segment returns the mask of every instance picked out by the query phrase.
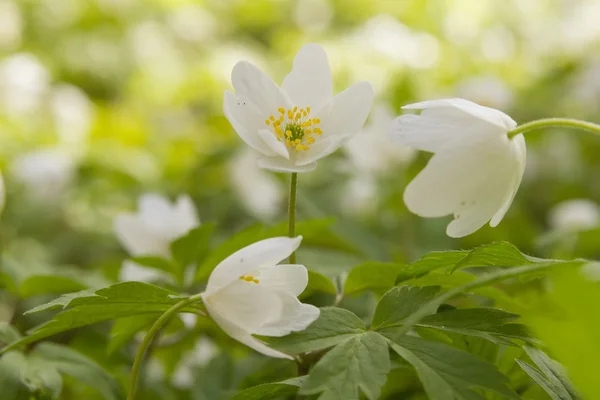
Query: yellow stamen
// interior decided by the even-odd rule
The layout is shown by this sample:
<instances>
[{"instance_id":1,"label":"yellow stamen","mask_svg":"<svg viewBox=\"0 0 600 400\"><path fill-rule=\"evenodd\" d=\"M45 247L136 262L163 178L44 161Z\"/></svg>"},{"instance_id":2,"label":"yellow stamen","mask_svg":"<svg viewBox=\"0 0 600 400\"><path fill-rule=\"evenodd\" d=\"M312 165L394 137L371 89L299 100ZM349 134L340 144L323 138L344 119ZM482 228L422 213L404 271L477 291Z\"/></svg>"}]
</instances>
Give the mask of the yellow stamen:
<instances>
[{"instance_id":1,"label":"yellow stamen","mask_svg":"<svg viewBox=\"0 0 600 400\"><path fill-rule=\"evenodd\" d=\"M259 282L260 281L250 275L242 275L241 277L240 275L240 280L244 280L245 281L254 283L258 284Z\"/></svg>"}]
</instances>

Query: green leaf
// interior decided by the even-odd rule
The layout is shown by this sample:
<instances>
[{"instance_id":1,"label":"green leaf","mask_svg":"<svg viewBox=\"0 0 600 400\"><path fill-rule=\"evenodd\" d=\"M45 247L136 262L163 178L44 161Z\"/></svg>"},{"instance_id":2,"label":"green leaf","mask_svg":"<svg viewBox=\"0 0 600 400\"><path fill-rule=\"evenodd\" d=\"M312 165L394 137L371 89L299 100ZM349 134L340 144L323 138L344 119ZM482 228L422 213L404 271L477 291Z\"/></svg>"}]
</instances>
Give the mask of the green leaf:
<instances>
[{"instance_id":1,"label":"green leaf","mask_svg":"<svg viewBox=\"0 0 600 400\"><path fill-rule=\"evenodd\" d=\"M430 400L486 400L484 396L472 390L476 388L494 392L508 398L516 399L520 398L507 387L509 380L491 364L478 357L439 342L429 341L416 337L401 335L391 335L384 333L392 342L391 348L414 367Z\"/></svg>"},{"instance_id":2,"label":"green leaf","mask_svg":"<svg viewBox=\"0 0 600 400\"><path fill-rule=\"evenodd\" d=\"M366 328L362 320L350 311L344 309L332 307L321 308L319 318L303 331L299 332L294 332L289 335L282 337L260 337L260 339L268 343L273 347L281 351L288 353L300 353L327 348L335 345L364 332Z\"/></svg>"},{"instance_id":3,"label":"green leaf","mask_svg":"<svg viewBox=\"0 0 600 400\"><path fill-rule=\"evenodd\" d=\"M365 290L378 289L382 289L386 290L394 286L402 267L399 264L375 262L368 262L354 267L350 272L345 282L344 289L344 294L353 294Z\"/></svg>"},{"instance_id":4,"label":"green leaf","mask_svg":"<svg viewBox=\"0 0 600 400\"><path fill-rule=\"evenodd\" d=\"M458 309L445 311L424 317L416 326L420 327L431 328L448 332L457 333L462 335L478 337L485 339L494 343L510 345L514 344L511 339L517 339L530 342L535 340L529 334L525 325L510 323L519 318L518 315L506 312L502 310L490 308L474 308L472 309Z\"/></svg>"},{"instance_id":5,"label":"green leaf","mask_svg":"<svg viewBox=\"0 0 600 400\"><path fill-rule=\"evenodd\" d=\"M322 393L320 398L331 400L359 400L361 391L370 400L374 400L379 398L382 387L385 383L390 369L390 364L388 348L385 338L375 332L366 332L355 336L338 345L330 351L314 366L305 382L301 385L300 394L307 395Z\"/></svg>"},{"instance_id":6,"label":"green leaf","mask_svg":"<svg viewBox=\"0 0 600 400\"><path fill-rule=\"evenodd\" d=\"M64 295L44 305L38 306L26 313L32 313L59 308L63 310L50 321L33 329L29 335L5 348L1 351L3 352L20 345L27 344L49 336L75 328L97 323L103 321L142 314L164 312L184 298L174 293L150 284L139 282L123 282L96 291L90 290ZM181 312L193 312L199 308L195 304L181 310Z\"/></svg>"},{"instance_id":7,"label":"green leaf","mask_svg":"<svg viewBox=\"0 0 600 400\"><path fill-rule=\"evenodd\" d=\"M19 340L22 336L18 330L13 326L6 322L0 321L0 343L9 344Z\"/></svg>"},{"instance_id":8,"label":"green leaf","mask_svg":"<svg viewBox=\"0 0 600 400\"><path fill-rule=\"evenodd\" d=\"M432 252L427 254L420 259L402 267L396 281L398 283L425 275L437 269L446 269L450 271L458 262L468 255L469 251L441 251L437 252Z\"/></svg>"},{"instance_id":9,"label":"green leaf","mask_svg":"<svg viewBox=\"0 0 600 400\"><path fill-rule=\"evenodd\" d=\"M42 360L55 368L62 373L66 374L96 389L107 400L119 400L124 397L123 390L117 381L100 366L90 359L66 346L52 343L42 343L35 348L31 356Z\"/></svg>"},{"instance_id":10,"label":"green leaf","mask_svg":"<svg viewBox=\"0 0 600 400\"><path fill-rule=\"evenodd\" d=\"M304 291L300 294L299 298L305 298L315 293L321 293L333 295L336 295L336 288L332 281L326 276L318 272L312 270L308 270L308 284Z\"/></svg>"},{"instance_id":11,"label":"green leaf","mask_svg":"<svg viewBox=\"0 0 600 400\"><path fill-rule=\"evenodd\" d=\"M174 241L171 245L171 254L180 267L182 272L188 265L200 263L207 255L210 249L211 241L213 236L214 228L214 224L204 224L191 230L184 236Z\"/></svg>"},{"instance_id":12,"label":"green leaf","mask_svg":"<svg viewBox=\"0 0 600 400\"><path fill-rule=\"evenodd\" d=\"M158 318L158 314L143 314L119 319L112 325L109 342L107 347L107 351L110 355L122 347L132 339L139 332L143 329L149 326Z\"/></svg>"},{"instance_id":13,"label":"green leaf","mask_svg":"<svg viewBox=\"0 0 600 400\"><path fill-rule=\"evenodd\" d=\"M8 400L30 400L30 390L26 383L21 380L24 375L27 367L27 361L25 357L21 352L11 351L0 357L0 386L2 397Z\"/></svg>"},{"instance_id":14,"label":"green leaf","mask_svg":"<svg viewBox=\"0 0 600 400\"><path fill-rule=\"evenodd\" d=\"M276 383L268 383L255 386L242 391L233 396L230 400L259 400L268 399L272 400L281 399L286 399L296 394L301 384L308 377L303 376Z\"/></svg>"},{"instance_id":15,"label":"green leaf","mask_svg":"<svg viewBox=\"0 0 600 400\"><path fill-rule=\"evenodd\" d=\"M509 267L522 266L538 262L542 262L549 261L528 256L519 251L517 247L507 242L496 242L489 244L480 246L470 251L468 255L454 265L454 270L470 267L475 267L494 266L507 268Z\"/></svg>"},{"instance_id":16,"label":"green leaf","mask_svg":"<svg viewBox=\"0 0 600 400\"><path fill-rule=\"evenodd\" d=\"M600 399L600 388L597 365L600 358L600 320L597 316L600 293L599 283L588 279L576 268L564 268L551 275L551 283L552 291L547 294L541 308L533 309L529 315L525 315L528 325L547 347L553 356L564 365L569 372L570 377L584 399ZM546 363L538 359L533 361L540 366ZM598 264L590 264L589 267L597 268ZM546 375L551 368L547 367L544 372ZM546 305L548 304L553 306L549 309Z\"/></svg>"},{"instance_id":17,"label":"green leaf","mask_svg":"<svg viewBox=\"0 0 600 400\"><path fill-rule=\"evenodd\" d=\"M34 275L36 276L31 276L22 281L19 287L19 293L22 298L26 298L44 294L58 294L79 291L89 288L89 285L73 277L53 275Z\"/></svg>"},{"instance_id":18,"label":"green leaf","mask_svg":"<svg viewBox=\"0 0 600 400\"><path fill-rule=\"evenodd\" d=\"M375 311L372 323L372 329L379 329L394 325L401 323L404 319L419 309L424 304L431 300L438 294L440 289L438 286L416 287L403 286L401 287L395 287L388 291L380 300Z\"/></svg>"},{"instance_id":19,"label":"green leaf","mask_svg":"<svg viewBox=\"0 0 600 400\"><path fill-rule=\"evenodd\" d=\"M174 274L177 268L172 262L164 258L156 256L140 256L130 258L130 262L131 261L138 265L166 272L170 274Z\"/></svg>"},{"instance_id":20,"label":"green leaf","mask_svg":"<svg viewBox=\"0 0 600 400\"><path fill-rule=\"evenodd\" d=\"M35 393L35 398L41 400L53 400L58 399L61 393L63 384L62 378L58 370L52 365L36 357L29 357L27 360L27 366L23 378L24 382L29 386L31 392Z\"/></svg>"}]
</instances>

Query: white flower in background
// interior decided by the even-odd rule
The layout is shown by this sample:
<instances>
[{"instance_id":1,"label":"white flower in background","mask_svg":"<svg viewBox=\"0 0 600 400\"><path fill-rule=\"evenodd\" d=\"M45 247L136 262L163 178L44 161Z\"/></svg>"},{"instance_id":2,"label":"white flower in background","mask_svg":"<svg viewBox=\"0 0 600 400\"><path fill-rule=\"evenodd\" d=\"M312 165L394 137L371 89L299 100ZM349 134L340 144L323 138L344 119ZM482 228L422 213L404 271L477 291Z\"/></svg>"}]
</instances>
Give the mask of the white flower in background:
<instances>
[{"instance_id":1,"label":"white flower in background","mask_svg":"<svg viewBox=\"0 0 600 400\"><path fill-rule=\"evenodd\" d=\"M62 84L53 88L51 102L50 104L56 130L63 145L74 153L81 153L85 146L85 142L91 126L94 111L91 103L85 92L75 86L66 84Z\"/></svg>"},{"instance_id":2,"label":"white flower in background","mask_svg":"<svg viewBox=\"0 0 600 400\"><path fill-rule=\"evenodd\" d=\"M202 337L197 341L193 350L186 353L178 365L173 374L172 381L174 386L180 389L186 389L192 387L196 377L194 374L194 369L204 367L219 353L219 349L213 341L206 337Z\"/></svg>"},{"instance_id":3,"label":"white flower in background","mask_svg":"<svg viewBox=\"0 0 600 400\"><path fill-rule=\"evenodd\" d=\"M518 125L509 116L497 110L479 105L463 99L445 99L422 102L403 107L407 109L423 110L420 115L412 114L400 116L396 119L392 128L392 134L402 143L434 154L423 171L408 185L404 193L404 201L411 212L423 217L438 217L453 214L455 219L447 226L447 234L452 237L462 237L473 233L488 221L492 227L497 226L507 212L518 189L525 169L526 151L525 140L521 134L509 140L507 132Z\"/></svg>"},{"instance_id":4,"label":"white flower in background","mask_svg":"<svg viewBox=\"0 0 600 400\"><path fill-rule=\"evenodd\" d=\"M292 70L284 80L281 89L257 67L246 61L237 63L232 72L232 82L236 94L226 90L224 98L224 113L240 137L250 146L262 154L258 161L259 167L279 172L307 172L316 168L316 160L332 153L345 143L351 136L359 131L368 116L374 94L371 85L367 82L359 82L332 98L332 79L327 56L322 47L315 44L308 44L301 48L295 58Z\"/></svg>"},{"instance_id":5,"label":"white flower in background","mask_svg":"<svg viewBox=\"0 0 600 400\"><path fill-rule=\"evenodd\" d=\"M28 114L37 110L41 104L44 95L49 88L50 76L47 70L38 60L35 56L27 53L19 53L6 58L0 64L0 107L9 114L16 115Z\"/></svg>"},{"instance_id":6,"label":"white flower in background","mask_svg":"<svg viewBox=\"0 0 600 400\"><path fill-rule=\"evenodd\" d=\"M0 3L0 49L5 50L17 47L21 43L21 39L23 24L21 14L18 5L14 2L10 0L5 0Z\"/></svg>"},{"instance_id":7,"label":"white flower in background","mask_svg":"<svg viewBox=\"0 0 600 400\"><path fill-rule=\"evenodd\" d=\"M268 172L258 167L256 163L257 156L255 151L249 148L245 148L234 156L229 167L229 173L232 186L242 203L248 211L259 219L268 220L272 219L279 213L281 204L285 194L280 182Z\"/></svg>"},{"instance_id":8,"label":"white flower in background","mask_svg":"<svg viewBox=\"0 0 600 400\"><path fill-rule=\"evenodd\" d=\"M166 198L156 194L144 194L139 198L138 205L139 210L135 213L126 212L118 214L114 221L114 232L118 239L132 257L143 256L149 256L170 257L170 245L172 241L183 236L192 229L200 225L193 201L186 195L180 195L174 205ZM120 272L120 280L125 281L151 281L163 276L160 272L153 269L142 267L130 261L125 261Z\"/></svg>"},{"instance_id":9,"label":"white flower in background","mask_svg":"<svg viewBox=\"0 0 600 400\"><path fill-rule=\"evenodd\" d=\"M319 317L319 309L314 306L302 303L296 298L308 285L308 271L303 265L276 265L285 259L299 247L303 237L299 236L295 238L279 237L259 241L236 252L221 262L213 271L208 281L206 289L202 296L205 305L211 317L229 336L263 354L274 357L291 359L292 357L270 348L251 335L255 334L267 336L283 336L295 331L302 331Z\"/></svg>"},{"instance_id":10,"label":"white flower in background","mask_svg":"<svg viewBox=\"0 0 600 400\"><path fill-rule=\"evenodd\" d=\"M571 231L584 230L594 228L600 225L600 209L596 203L587 199L575 199L566 201L560 203L550 210L549 223L553 230L560 230Z\"/></svg>"},{"instance_id":11,"label":"white flower in background","mask_svg":"<svg viewBox=\"0 0 600 400\"><path fill-rule=\"evenodd\" d=\"M321 32L326 30L330 26L333 15L333 11L331 6L327 0L304 0L295 3L293 14L293 18L294 22L300 30L309 33Z\"/></svg>"},{"instance_id":12,"label":"white flower in background","mask_svg":"<svg viewBox=\"0 0 600 400\"><path fill-rule=\"evenodd\" d=\"M345 150L349 157L352 163L359 171L373 174L386 172L392 170L399 165L408 164L414 157L417 153L413 148L390 141L389 130L394 120L394 116L389 107L381 105L374 108L371 114L370 121L359 134L355 135L345 146Z\"/></svg>"},{"instance_id":13,"label":"white flower in background","mask_svg":"<svg viewBox=\"0 0 600 400\"><path fill-rule=\"evenodd\" d=\"M75 174L75 161L71 155L59 149L51 148L32 152L21 156L13 160L11 171L16 181L23 184L34 200L40 203L50 204L56 202L64 193L73 181Z\"/></svg>"},{"instance_id":14,"label":"white flower in background","mask_svg":"<svg viewBox=\"0 0 600 400\"><path fill-rule=\"evenodd\" d=\"M345 211L353 214L366 215L373 213L376 209L378 200L378 189L376 180L370 174L358 174L350 179L346 184L342 193L341 205Z\"/></svg>"},{"instance_id":15,"label":"white flower in background","mask_svg":"<svg viewBox=\"0 0 600 400\"><path fill-rule=\"evenodd\" d=\"M457 88L457 96L469 100L478 104L493 108L502 109L506 109L512 106L514 98L512 90L505 82L498 78L493 76L481 76L467 79L460 83Z\"/></svg>"}]
</instances>

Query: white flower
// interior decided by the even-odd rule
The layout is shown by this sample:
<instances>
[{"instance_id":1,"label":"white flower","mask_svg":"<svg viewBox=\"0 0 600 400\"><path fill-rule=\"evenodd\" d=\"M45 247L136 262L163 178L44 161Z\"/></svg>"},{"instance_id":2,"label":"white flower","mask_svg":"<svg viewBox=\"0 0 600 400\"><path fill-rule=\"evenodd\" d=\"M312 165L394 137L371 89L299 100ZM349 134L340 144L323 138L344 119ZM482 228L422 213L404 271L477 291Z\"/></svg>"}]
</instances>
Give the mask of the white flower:
<instances>
[{"instance_id":1,"label":"white flower","mask_svg":"<svg viewBox=\"0 0 600 400\"><path fill-rule=\"evenodd\" d=\"M426 167L407 187L404 194L404 201L411 212L424 217L438 217L453 214L455 219L447 226L447 234L452 237L462 237L473 233L488 221L492 227L497 226L508 210L521 182L525 166L526 148L522 134L509 139L506 132L516 127L516 122L500 111L479 105L463 99L444 99L412 104L403 108L423 110L420 115L404 115L396 118L391 133L402 143L434 154Z\"/></svg>"},{"instance_id":2,"label":"white flower","mask_svg":"<svg viewBox=\"0 0 600 400\"><path fill-rule=\"evenodd\" d=\"M250 146L263 155L257 160L260 167L279 172L307 172L316 168L316 161L335 151L362 127L368 115L374 94L371 85L367 82L359 82L332 98L332 79L327 56L322 47L315 44L308 44L301 48L295 58L292 70L284 80L281 88L274 83L265 73L251 63L244 61L237 63L232 72L232 81L236 94L226 90L224 98L224 113L240 137Z\"/></svg>"},{"instance_id":3,"label":"white flower","mask_svg":"<svg viewBox=\"0 0 600 400\"><path fill-rule=\"evenodd\" d=\"M247 147L232 158L229 170L230 179L234 190L237 194L244 207L252 214L260 219L267 220L273 219L279 212L282 201L284 197L284 191L280 184L271 173L260 168L256 164L256 152L252 149Z\"/></svg>"},{"instance_id":4,"label":"white flower","mask_svg":"<svg viewBox=\"0 0 600 400\"><path fill-rule=\"evenodd\" d=\"M356 166L359 171L369 173L383 173L390 170L399 165L409 163L414 157L416 153L413 148L389 141L389 127L393 122L394 116L389 108L381 105L373 109L369 122L361 132L353 137L345 146L345 150L349 156L352 164Z\"/></svg>"},{"instance_id":5,"label":"white flower","mask_svg":"<svg viewBox=\"0 0 600 400\"><path fill-rule=\"evenodd\" d=\"M206 290L202 296L205 305L211 317L223 330L233 338L263 354L274 357L292 359L288 355L272 349L251 335L255 334L267 336L283 336L295 331L302 331L319 317L319 309L311 305L301 303L296 297L306 288L308 281L308 273L304 265L275 265L286 258L299 247L302 237L293 238L277 237L260 241L241 249L224 260L214 269L208 281Z\"/></svg>"},{"instance_id":6,"label":"white flower","mask_svg":"<svg viewBox=\"0 0 600 400\"><path fill-rule=\"evenodd\" d=\"M146 194L141 196L138 202L139 211L135 213L128 212L117 215L114 221L114 232L121 243L131 256L149 256L170 257L170 245L172 241L182 236L200 224L193 202L187 195L181 195L173 206L166 197L155 194ZM161 276L157 271L142 267L130 261L125 261L121 270L120 280L149 281Z\"/></svg>"},{"instance_id":7,"label":"white flower","mask_svg":"<svg viewBox=\"0 0 600 400\"><path fill-rule=\"evenodd\" d=\"M12 168L12 173L16 180L24 185L31 195L33 199L41 203L52 203L58 200L69 187L75 175L75 161L70 154L60 149L50 148L31 152L17 158L13 161Z\"/></svg>"},{"instance_id":8,"label":"white flower","mask_svg":"<svg viewBox=\"0 0 600 400\"><path fill-rule=\"evenodd\" d=\"M575 199L560 203L553 208L550 212L549 222L551 227L555 230L584 230L596 227L600 224L600 210L597 204L590 200L586 199Z\"/></svg>"}]
</instances>

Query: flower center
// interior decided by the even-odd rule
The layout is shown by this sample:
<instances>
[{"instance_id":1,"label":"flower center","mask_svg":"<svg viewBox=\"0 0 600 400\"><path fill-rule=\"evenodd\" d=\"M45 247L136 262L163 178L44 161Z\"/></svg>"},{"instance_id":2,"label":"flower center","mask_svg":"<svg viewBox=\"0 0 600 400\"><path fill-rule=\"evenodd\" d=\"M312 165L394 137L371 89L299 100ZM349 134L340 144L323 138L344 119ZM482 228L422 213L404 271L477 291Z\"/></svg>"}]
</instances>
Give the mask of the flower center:
<instances>
[{"instance_id":1,"label":"flower center","mask_svg":"<svg viewBox=\"0 0 600 400\"><path fill-rule=\"evenodd\" d=\"M321 135L322 131L318 126L321 122L319 118L310 118L311 107L301 108L295 107L291 109L278 108L279 117L272 115L264 121L266 125L273 128L273 131L278 141L285 142L286 147L294 149L295 152L308 150L309 146L315 142L315 135Z\"/></svg>"},{"instance_id":2,"label":"flower center","mask_svg":"<svg viewBox=\"0 0 600 400\"><path fill-rule=\"evenodd\" d=\"M238 279L243 280L249 282L254 282L252 283L258 284L259 282L259 280L254 277L250 275L243 275Z\"/></svg>"}]
</instances>

